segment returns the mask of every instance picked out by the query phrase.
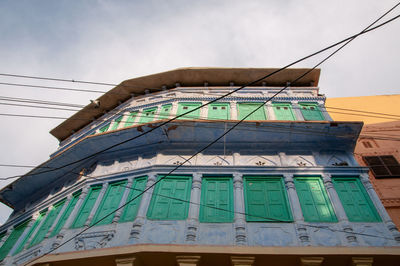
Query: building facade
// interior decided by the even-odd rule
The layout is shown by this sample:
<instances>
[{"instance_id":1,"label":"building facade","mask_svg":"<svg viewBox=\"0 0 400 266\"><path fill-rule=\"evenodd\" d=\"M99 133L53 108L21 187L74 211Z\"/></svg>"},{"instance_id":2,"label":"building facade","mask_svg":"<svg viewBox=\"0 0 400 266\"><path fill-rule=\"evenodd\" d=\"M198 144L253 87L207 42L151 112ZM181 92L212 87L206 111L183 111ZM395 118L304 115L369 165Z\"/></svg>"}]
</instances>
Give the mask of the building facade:
<instances>
[{"instance_id":1,"label":"building facade","mask_svg":"<svg viewBox=\"0 0 400 266\"><path fill-rule=\"evenodd\" d=\"M400 235L369 181L368 168L359 165L352 154L363 123L333 121L325 109L325 96L319 93L318 83L320 71L315 69L297 83L291 82L309 69L286 69L263 81L231 93L235 89L277 69L262 69L185 68L124 81L50 132L60 140L60 146L47 161L0 191L0 200L15 210L0 230L0 258L3 264L56 265L87 264L122 265L271 265L344 265L350 263L357 265L396 265L400 258ZM291 86L271 99L285 85Z\"/></svg>"}]
</instances>

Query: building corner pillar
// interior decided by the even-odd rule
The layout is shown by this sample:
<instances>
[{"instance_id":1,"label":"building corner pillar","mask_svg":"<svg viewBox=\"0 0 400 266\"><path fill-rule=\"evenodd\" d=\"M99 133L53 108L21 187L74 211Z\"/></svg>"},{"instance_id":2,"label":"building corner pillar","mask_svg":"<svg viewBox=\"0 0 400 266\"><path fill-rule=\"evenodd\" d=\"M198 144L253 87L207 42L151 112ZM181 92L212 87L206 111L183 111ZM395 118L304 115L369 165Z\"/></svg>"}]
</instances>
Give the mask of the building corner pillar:
<instances>
[{"instance_id":1,"label":"building corner pillar","mask_svg":"<svg viewBox=\"0 0 400 266\"><path fill-rule=\"evenodd\" d=\"M193 176L192 186L191 193L191 199L189 207L189 212L187 224L186 229L186 241L189 242L195 242L197 237L197 233L199 225L199 210L201 193L202 175L203 174L198 173L194 173Z\"/></svg>"},{"instance_id":2,"label":"building corner pillar","mask_svg":"<svg viewBox=\"0 0 400 266\"><path fill-rule=\"evenodd\" d=\"M235 243L238 245L245 245L247 244L246 221L244 213L245 213L244 201L243 186L243 175L240 173L233 173L234 180L233 178L234 186L234 217L235 239Z\"/></svg>"}]
</instances>

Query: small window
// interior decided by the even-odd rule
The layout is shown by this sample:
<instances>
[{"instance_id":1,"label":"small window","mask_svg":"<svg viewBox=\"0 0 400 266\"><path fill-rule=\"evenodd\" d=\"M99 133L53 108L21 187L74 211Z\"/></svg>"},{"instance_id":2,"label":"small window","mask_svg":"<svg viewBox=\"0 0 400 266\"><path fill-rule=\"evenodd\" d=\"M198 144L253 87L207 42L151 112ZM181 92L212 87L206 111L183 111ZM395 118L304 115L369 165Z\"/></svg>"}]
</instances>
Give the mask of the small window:
<instances>
[{"instance_id":1,"label":"small window","mask_svg":"<svg viewBox=\"0 0 400 266\"><path fill-rule=\"evenodd\" d=\"M372 148L372 146L370 142L369 141L366 141L362 142L362 143L365 148Z\"/></svg>"},{"instance_id":2,"label":"small window","mask_svg":"<svg viewBox=\"0 0 400 266\"><path fill-rule=\"evenodd\" d=\"M370 168L376 178L395 177L400 177L400 166L398 162L393 155L387 155L385 156L367 156L363 157L363 159Z\"/></svg>"},{"instance_id":3,"label":"small window","mask_svg":"<svg viewBox=\"0 0 400 266\"><path fill-rule=\"evenodd\" d=\"M189 107L185 106L184 105L183 110L187 110L188 108Z\"/></svg>"},{"instance_id":4,"label":"small window","mask_svg":"<svg viewBox=\"0 0 400 266\"><path fill-rule=\"evenodd\" d=\"M284 107L284 110L288 110L288 107Z\"/></svg>"},{"instance_id":5,"label":"small window","mask_svg":"<svg viewBox=\"0 0 400 266\"><path fill-rule=\"evenodd\" d=\"M217 110L217 107L215 106L211 109L216 110Z\"/></svg>"},{"instance_id":6,"label":"small window","mask_svg":"<svg viewBox=\"0 0 400 266\"><path fill-rule=\"evenodd\" d=\"M222 106L221 109L224 110L227 108L224 106Z\"/></svg>"}]
</instances>

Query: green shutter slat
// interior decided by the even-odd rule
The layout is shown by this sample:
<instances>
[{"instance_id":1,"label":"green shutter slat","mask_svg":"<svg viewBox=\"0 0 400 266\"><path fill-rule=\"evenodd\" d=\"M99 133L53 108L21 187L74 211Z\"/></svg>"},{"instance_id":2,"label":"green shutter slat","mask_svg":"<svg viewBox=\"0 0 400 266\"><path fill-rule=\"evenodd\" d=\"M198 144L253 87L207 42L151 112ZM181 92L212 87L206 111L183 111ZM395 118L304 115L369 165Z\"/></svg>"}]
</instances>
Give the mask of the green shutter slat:
<instances>
[{"instance_id":1,"label":"green shutter slat","mask_svg":"<svg viewBox=\"0 0 400 266\"><path fill-rule=\"evenodd\" d=\"M299 105L303 116L306 121L317 121L324 120L324 118L317 104L305 104L300 103Z\"/></svg>"},{"instance_id":2,"label":"green shutter slat","mask_svg":"<svg viewBox=\"0 0 400 266\"><path fill-rule=\"evenodd\" d=\"M273 109L275 114L276 120L281 120L292 121L296 120L292 110L291 104L290 104L277 103L273 104Z\"/></svg>"},{"instance_id":3,"label":"green shutter slat","mask_svg":"<svg viewBox=\"0 0 400 266\"><path fill-rule=\"evenodd\" d=\"M200 222L233 222L233 191L232 178L220 177L204 177L202 183L201 201L200 212Z\"/></svg>"},{"instance_id":4,"label":"green shutter slat","mask_svg":"<svg viewBox=\"0 0 400 266\"><path fill-rule=\"evenodd\" d=\"M230 119L230 115L229 112L230 108L228 103L213 103L208 106L208 119L213 120L228 120Z\"/></svg>"},{"instance_id":5,"label":"green shutter slat","mask_svg":"<svg viewBox=\"0 0 400 266\"><path fill-rule=\"evenodd\" d=\"M168 105L164 105L161 107L161 111L160 111L158 119L168 119L172 108L172 104L166 104Z\"/></svg>"},{"instance_id":6,"label":"green shutter slat","mask_svg":"<svg viewBox=\"0 0 400 266\"><path fill-rule=\"evenodd\" d=\"M337 177L332 179L336 190L344 208L349 221L354 222L377 222L381 220L373 204L363 186L358 178L341 178Z\"/></svg>"},{"instance_id":7,"label":"green shutter slat","mask_svg":"<svg viewBox=\"0 0 400 266\"><path fill-rule=\"evenodd\" d=\"M74 208L78 200L81 193L80 190L78 193L74 193L66 209L58 221L52 232L51 231L50 237L52 237L56 235L60 232L66 221L70 216L70 215Z\"/></svg>"},{"instance_id":8,"label":"green shutter slat","mask_svg":"<svg viewBox=\"0 0 400 266\"><path fill-rule=\"evenodd\" d=\"M106 193L101 202L91 223L93 226L97 221L102 220L95 225L102 225L111 223L115 215L115 211L118 207L125 190L127 181L125 179L124 181L110 184L107 189ZM107 215L111 213L113 215Z\"/></svg>"},{"instance_id":9,"label":"green shutter slat","mask_svg":"<svg viewBox=\"0 0 400 266\"><path fill-rule=\"evenodd\" d=\"M123 115L120 116L116 119L115 119L112 127L111 130L116 130L121 122L123 117Z\"/></svg>"},{"instance_id":10,"label":"green shutter slat","mask_svg":"<svg viewBox=\"0 0 400 266\"><path fill-rule=\"evenodd\" d=\"M168 176L160 181L156 186L151 200L147 215L149 219L166 220L182 220L186 219L188 211L190 195L191 176Z\"/></svg>"},{"instance_id":11,"label":"green shutter slat","mask_svg":"<svg viewBox=\"0 0 400 266\"><path fill-rule=\"evenodd\" d=\"M245 184L244 188L245 199L246 217L246 221L271 222L276 222L278 221L287 222L292 220L288 201L284 187L283 182L281 177L258 177L244 176Z\"/></svg>"},{"instance_id":12,"label":"green shutter slat","mask_svg":"<svg viewBox=\"0 0 400 266\"><path fill-rule=\"evenodd\" d=\"M84 226L85 223L96 201L101 189L101 186L94 186L96 187L91 187L90 191L86 197L86 198L83 204L78 213L78 215L75 220L72 226L72 228L78 228Z\"/></svg>"},{"instance_id":13,"label":"green shutter slat","mask_svg":"<svg viewBox=\"0 0 400 266\"><path fill-rule=\"evenodd\" d=\"M144 109L143 111L139 122L142 123L148 123L154 120L156 115L157 107L153 108Z\"/></svg>"},{"instance_id":14,"label":"green shutter slat","mask_svg":"<svg viewBox=\"0 0 400 266\"><path fill-rule=\"evenodd\" d=\"M145 189L147 180L147 177L141 177L135 179L132 185L132 187L128 197L127 202L129 202L125 207L120 220L118 221L121 222L125 222L132 221L136 218L137 212L139 208L142 196L141 194L139 197L132 201L131 200L136 197Z\"/></svg>"},{"instance_id":15,"label":"green shutter slat","mask_svg":"<svg viewBox=\"0 0 400 266\"><path fill-rule=\"evenodd\" d=\"M23 250L26 243L29 239L37 227L40 223L44 216L45 218L47 211L47 210L41 212L36 220L33 225L23 239L19 244L17 249L14 251L13 255L14 255L22 251Z\"/></svg>"},{"instance_id":16,"label":"green shutter slat","mask_svg":"<svg viewBox=\"0 0 400 266\"><path fill-rule=\"evenodd\" d=\"M196 108L201 106L201 103L178 103L178 106L177 115L180 115L192 110ZM198 119L200 115L200 108L184 116L177 118L180 119Z\"/></svg>"},{"instance_id":17,"label":"green shutter slat","mask_svg":"<svg viewBox=\"0 0 400 266\"><path fill-rule=\"evenodd\" d=\"M135 112L131 112L125 123L124 127L128 127L133 125L138 113L137 111L133 111Z\"/></svg>"},{"instance_id":18,"label":"green shutter slat","mask_svg":"<svg viewBox=\"0 0 400 266\"><path fill-rule=\"evenodd\" d=\"M31 220L30 219L18 225L13 229L11 233L3 244L0 249L0 261L4 259L6 257L17 241L23 233Z\"/></svg>"},{"instance_id":19,"label":"green shutter slat","mask_svg":"<svg viewBox=\"0 0 400 266\"><path fill-rule=\"evenodd\" d=\"M110 125L110 123L108 123L108 124L104 126L101 128L100 127L99 133L101 133L105 132L109 129Z\"/></svg>"},{"instance_id":20,"label":"green shutter slat","mask_svg":"<svg viewBox=\"0 0 400 266\"><path fill-rule=\"evenodd\" d=\"M337 222L331 203L324 187L322 181L320 177L295 177L295 185L296 189L299 199L305 221L310 222Z\"/></svg>"},{"instance_id":21,"label":"green shutter slat","mask_svg":"<svg viewBox=\"0 0 400 266\"><path fill-rule=\"evenodd\" d=\"M237 104L238 114L238 119L241 120L245 117L250 113L256 109L261 105L264 103L260 102L258 103L239 103ZM244 120L266 120L265 107L263 106L260 108Z\"/></svg>"},{"instance_id":22,"label":"green shutter slat","mask_svg":"<svg viewBox=\"0 0 400 266\"><path fill-rule=\"evenodd\" d=\"M48 232L54 221L57 217L65 203L65 199L54 205L52 209L50 210L41 226L29 245L29 247L30 247L41 242L45 237Z\"/></svg>"}]
</instances>

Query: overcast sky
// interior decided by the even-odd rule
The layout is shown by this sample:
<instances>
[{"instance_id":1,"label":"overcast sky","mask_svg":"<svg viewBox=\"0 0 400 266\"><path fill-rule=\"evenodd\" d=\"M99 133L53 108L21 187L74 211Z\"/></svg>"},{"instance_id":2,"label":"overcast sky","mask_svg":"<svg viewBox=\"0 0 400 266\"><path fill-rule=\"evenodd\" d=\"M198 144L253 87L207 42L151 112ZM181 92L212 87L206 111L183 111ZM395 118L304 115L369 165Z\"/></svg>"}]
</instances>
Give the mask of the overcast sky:
<instances>
[{"instance_id":1,"label":"overcast sky","mask_svg":"<svg viewBox=\"0 0 400 266\"><path fill-rule=\"evenodd\" d=\"M360 31L394 5L396 1L389 0L327 1L258 1L254 0L244 1L183 1L94 1L45 0L28 1L0 0L0 73L7 73L113 83L119 83L123 80L182 67L280 67L308 54ZM399 93L398 79L399 73L400 19L389 25L360 37L322 66L320 84L321 92L330 97L393 94ZM1 127L0 164L37 165L48 159L49 154L56 150L58 143L48 132L63 120L8 117L0 115ZM71 103L86 105L101 94L56 91L0 85L0 95ZM70 117L74 112L20 107L3 105L4 101L0 101L0 113L44 115ZM103 90L108 90L112 87L30 80L0 76L0 82L6 82ZM28 168L0 167L0 176L4 177L26 173ZM10 213L10 209L0 205L0 223L4 222ZM294 67L311 67L320 57L299 64ZM400 14L400 7L387 17ZM1 181L0 188L10 182Z\"/></svg>"}]
</instances>

